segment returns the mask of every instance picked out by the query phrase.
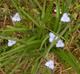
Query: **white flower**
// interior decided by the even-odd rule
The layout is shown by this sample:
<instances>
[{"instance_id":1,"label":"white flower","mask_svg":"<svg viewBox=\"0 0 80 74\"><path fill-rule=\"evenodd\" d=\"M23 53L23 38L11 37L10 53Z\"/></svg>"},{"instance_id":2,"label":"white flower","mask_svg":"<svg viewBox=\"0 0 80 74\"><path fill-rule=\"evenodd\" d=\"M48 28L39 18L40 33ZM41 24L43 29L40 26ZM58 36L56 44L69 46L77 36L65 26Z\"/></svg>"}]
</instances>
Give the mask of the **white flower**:
<instances>
[{"instance_id":1,"label":"white flower","mask_svg":"<svg viewBox=\"0 0 80 74\"><path fill-rule=\"evenodd\" d=\"M55 33L54 35L51 31L49 34L49 42L52 43L55 38Z\"/></svg>"},{"instance_id":2,"label":"white flower","mask_svg":"<svg viewBox=\"0 0 80 74\"><path fill-rule=\"evenodd\" d=\"M11 15L11 18L13 22L17 22L21 21L21 19L19 13L17 13L12 17Z\"/></svg>"},{"instance_id":3,"label":"white flower","mask_svg":"<svg viewBox=\"0 0 80 74\"><path fill-rule=\"evenodd\" d=\"M46 62L45 65L46 66L52 70L54 69L54 61L50 60Z\"/></svg>"},{"instance_id":4,"label":"white flower","mask_svg":"<svg viewBox=\"0 0 80 74\"><path fill-rule=\"evenodd\" d=\"M12 46L17 43L15 42L17 41L12 40L8 40L8 46Z\"/></svg>"},{"instance_id":5,"label":"white flower","mask_svg":"<svg viewBox=\"0 0 80 74\"><path fill-rule=\"evenodd\" d=\"M61 39L59 40L58 41L56 45L56 47L64 47L64 43Z\"/></svg>"},{"instance_id":6,"label":"white flower","mask_svg":"<svg viewBox=\"0 0 80 74\"><path fill-rule=\"evenodd\" d=\"M69 15L68 17L68 13L64 13L61 18L61 21L64 22L70 22L71 21Z\"/></svg>"}]
</instances>

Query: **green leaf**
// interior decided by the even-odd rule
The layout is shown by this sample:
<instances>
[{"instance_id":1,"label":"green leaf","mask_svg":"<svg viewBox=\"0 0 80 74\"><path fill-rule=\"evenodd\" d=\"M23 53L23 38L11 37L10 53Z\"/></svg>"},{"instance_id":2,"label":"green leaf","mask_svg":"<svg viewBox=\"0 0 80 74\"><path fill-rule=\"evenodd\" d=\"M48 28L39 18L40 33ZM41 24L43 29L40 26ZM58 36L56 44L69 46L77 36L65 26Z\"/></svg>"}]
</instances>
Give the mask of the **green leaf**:
<instances>
[{"instance_id":1,"label":"green leaf","mask_svg":"<svg viewBox=\"0 0 80 74\"><path fill-rule=\"evenodd\" d=\"M77 59L73 56L71 52L67 52L62 50L63 49L53 49L54 53L56 53L61 60L66 62L67 63L78 73L76 74L80 74L80 64Z\"/></svg>"},{"instance_id":2,"label":"green leaf","mask_svg":"<svg viewBox=\"0 0 80 74\"><path fill-rule=\"evenodd\" d=\"M38 57L36 61L35 59L35 63L32 68L31 73L32 74L37 74L37 72L39 68L41 63L40 62L40 58L42 57L39 57L39 59Z\"/></svg>"}]
</instances>

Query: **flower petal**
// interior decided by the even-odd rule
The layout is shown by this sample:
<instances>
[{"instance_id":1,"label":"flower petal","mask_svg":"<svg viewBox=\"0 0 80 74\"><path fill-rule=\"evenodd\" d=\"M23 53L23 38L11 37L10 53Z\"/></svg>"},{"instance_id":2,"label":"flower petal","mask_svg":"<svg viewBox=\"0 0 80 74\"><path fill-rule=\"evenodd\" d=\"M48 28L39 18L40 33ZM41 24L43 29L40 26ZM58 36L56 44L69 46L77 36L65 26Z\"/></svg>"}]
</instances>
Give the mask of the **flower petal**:
<instances>
[{"instance_id":1,"label":"flower petal","mask_svg":"<svg viewBox=\"0 0 80 74\"><path fill-rule=\"evenodd\" d=\"M49 34L49 36L52 38L56 37L54 36L56 35L51 32Z\"/></svg>"},{"instance_id":2,"label":"flower petal","mask_svg":"<svg viewBox=\"0 0 80 74\"><path fill-rule=\"evenodd\" d=\"M54 39L53 38L49 38L49 42L52 43Z\"/></svg>"}]
</instances>

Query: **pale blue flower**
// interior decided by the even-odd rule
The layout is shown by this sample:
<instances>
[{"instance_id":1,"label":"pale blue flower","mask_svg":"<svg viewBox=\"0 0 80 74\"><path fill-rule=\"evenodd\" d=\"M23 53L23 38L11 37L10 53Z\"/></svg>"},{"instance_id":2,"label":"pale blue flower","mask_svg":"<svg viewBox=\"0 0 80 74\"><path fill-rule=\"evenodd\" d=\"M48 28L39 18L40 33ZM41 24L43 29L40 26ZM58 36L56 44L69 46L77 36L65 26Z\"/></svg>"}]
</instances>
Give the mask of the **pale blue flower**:
<instances>
[{"instance_id":1,"label":"pale blue flower","mask_svg":"<svg viewBox=\"0 0 80 74\"><path fill-rule=\"evenodd\" d=\"M55 41L55 33L54 35L51 31L49 34L49 42L52 43L53 41L54 39Z\"/></svg>"},{"instance_id":2,"label":"pale blue flower","mask_svg":"<svg viewBox=\"0 0 80 74\"><path fill-rule=\"evenodd\" d=\"M11 15L11 18L13 22L17 22L21 21L21 17L20 17L19 13L17 13L12 17Z\"/></svg>"},{"instance_id":3,"label":"pale blue flower","mask_svg":"<svg viewBox=\"0 0 80 74\"><path fill-rule=\"evenodd\" d=\"M46 62L45 65L46 66L52 70L54 69L54 61L52 60L50 60Z\"/></svg>"},{"instance_id":4,"label":"pale blue flower","mask_svg":"<svg viewBox=\"0 0 80 74\"><path fill-rule=\"evenodd\" d=\"M61 21L64 22L70 22L71 21L69 15L68 17L68 13L64 13L61 18Z\"/></svg>"},{"instance_id":5,"label":"pale blue flower","mask_svg":"<svg viewBox=\"0 0 80 74\"><path fill-rule=\"evenodd\" d=\"M60 48L58 47L64 47L64 43L61 39L57 41L56 46L56 47Z\"/></svg>"},{"instance_id":6,"label":"pale blue flower","mask_svg":"<svg viewBox=\"0 0 80 74\"><path fill-rule=\"evenodd\" d=\"M9 47L15 45L16 43L16 41L12 40L8 40L8 45Z\"/></svg>"}]
</instances>

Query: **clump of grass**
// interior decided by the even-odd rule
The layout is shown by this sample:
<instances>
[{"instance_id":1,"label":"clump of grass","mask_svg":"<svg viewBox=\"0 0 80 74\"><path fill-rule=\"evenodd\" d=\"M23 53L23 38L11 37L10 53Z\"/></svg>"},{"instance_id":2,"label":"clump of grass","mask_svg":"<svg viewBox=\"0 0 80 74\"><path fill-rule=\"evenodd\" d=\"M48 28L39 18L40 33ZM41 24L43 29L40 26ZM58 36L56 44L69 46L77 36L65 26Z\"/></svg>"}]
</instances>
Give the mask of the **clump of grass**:
<instances>
[{"instance_id":1,"label":"clump of grass","mask_svg":"<svg viewBox=\"0 0 80 74\"><path fill-rule=\"evenodd\" d=\"M73 33L78 30L79 32L80 26L79 21L77 21L75 24L75 20L80 20L76 18L79 16L78 15L78 14L74 17L73 18L74 12L72 11L70 11L70 7L74 5L76 1L68 0L70 1L65 0L67 1L61 0L63 1L55 0L57 1L51 0L42 0L44 1L38 0L28 0L30 1L25 0L21 1L16 0L13 0L9 1L12 5L8 7L9 11L5 16L10 18L12 10L13 11L18 12L20 15L22 20L19 22L15 22L14 25L11 21L9 25L6 25L6 21L5 23L5 27L0 29L0 39L2 40L1 43L3 43L1 47L0 48L0 65L2 72L6 73L7 74L17 74L15 73L24 74L40 74L38 73L45 74L50 74L54 72L50 70L45 67L44 64L45 61L50 59L52 58L48 56L52 54L52 56L56 55L61 62L63 64L67 67L71 67L70 69L74 70L77 74L80 74L80 68L79 57L77 60L76 56L72 53L70 48L68 48L67 44L70 39L73 38L72 33ZM64 48L56 48L55 45L56 41L49 43L48 38L49 40L49 32L52 32L60 38L64 40L65 46ZM69 12L71 13L70 18L71 16L71 22L69 23L64 23L60 21L61 17L64 12ZM10 38L10 40L14 40L17 42L14 46L10 47L7 46L7 43ZM77 49L78 51L80 48L79 43L80 39L78 38L74 40L78 42L77 43L73 41L72 42L76 43ZM56 8L56 12L54 16L52 16L53 12L54 9L52 8ZM76 11L78 10L79 6L75 6ZM60 14L60 9L62 10L62 14ZM3 6L4 1L1 1ZM56 7L53 7L54 3ZM55 71L57 68L54 70L56 74L57 72ZM24 4L25 2L25 6ZM57 73L59 74L59 72ZM71 73L73 74L73 72ZM12 9L9 9L10 8ZM54 59L55 61L55 58ZM69 70L68 71L69 73Z\"/></svg>"}]
</instances>

